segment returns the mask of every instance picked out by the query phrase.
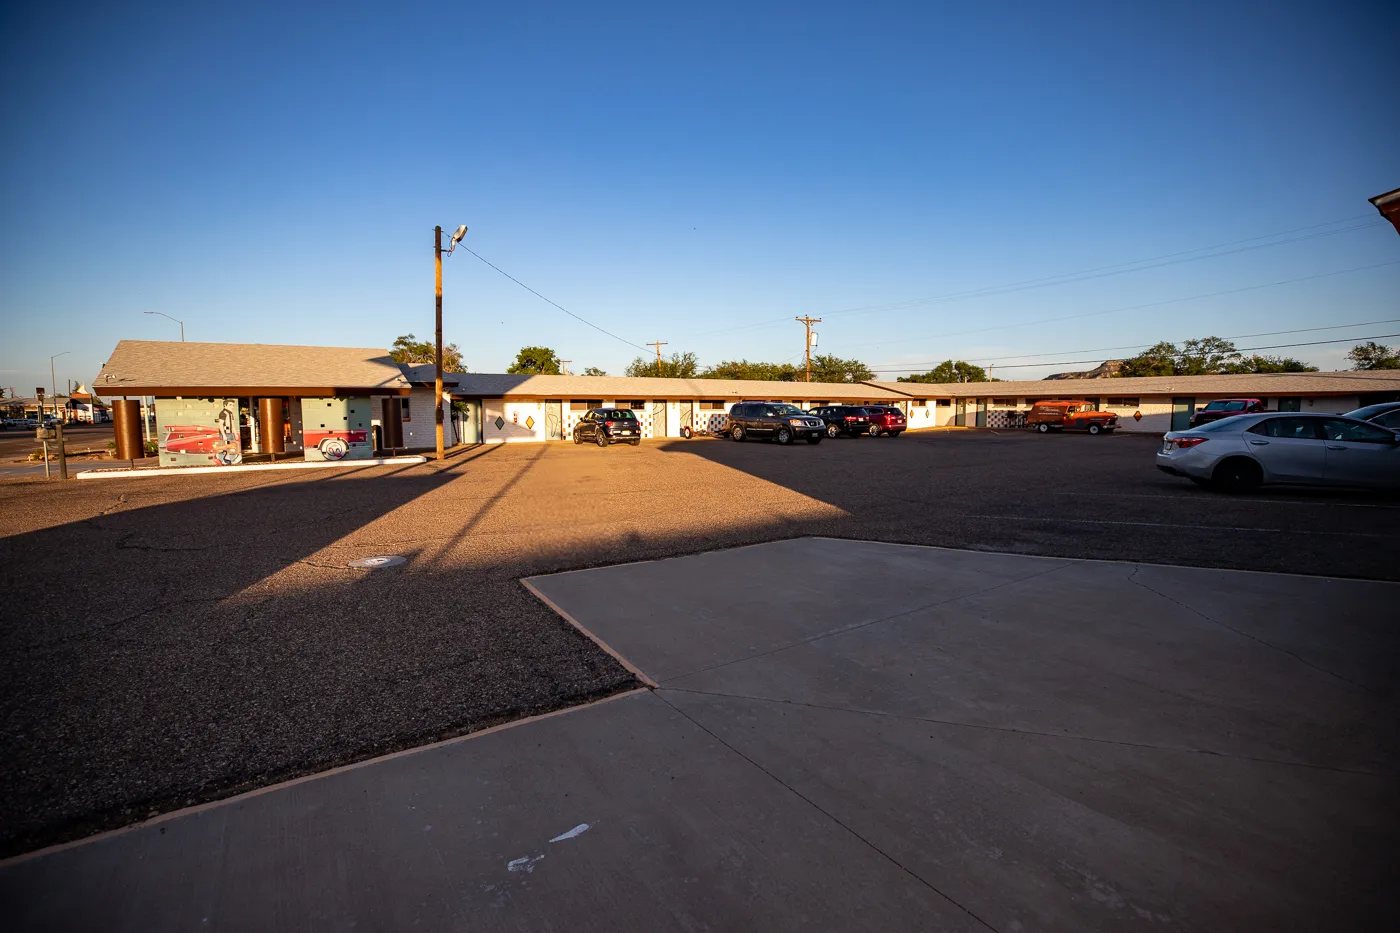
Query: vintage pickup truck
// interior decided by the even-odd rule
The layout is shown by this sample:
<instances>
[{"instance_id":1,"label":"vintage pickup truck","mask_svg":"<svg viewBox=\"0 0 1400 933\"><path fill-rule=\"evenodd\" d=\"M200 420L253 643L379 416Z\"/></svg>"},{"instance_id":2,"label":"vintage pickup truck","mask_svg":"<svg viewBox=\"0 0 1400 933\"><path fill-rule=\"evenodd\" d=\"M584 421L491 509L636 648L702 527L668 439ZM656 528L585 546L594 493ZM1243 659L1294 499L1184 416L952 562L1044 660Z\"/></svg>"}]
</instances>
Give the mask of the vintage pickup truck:
<instances>
[{"instance_id":1,"label":"vintage pickup truck","mask_svg":"<svg viewBox=\"0 0 1400 933\"><path fill-rule=\"evenodd\" d=\"M1048 400L1035 402L1027 420L1027 425L1042 434L1062 430L1085 430L1091 434L1109 433L1116 429L1119 417L1114 413L1098 411L1085 400Z\"/></svg>"}]
</instances>

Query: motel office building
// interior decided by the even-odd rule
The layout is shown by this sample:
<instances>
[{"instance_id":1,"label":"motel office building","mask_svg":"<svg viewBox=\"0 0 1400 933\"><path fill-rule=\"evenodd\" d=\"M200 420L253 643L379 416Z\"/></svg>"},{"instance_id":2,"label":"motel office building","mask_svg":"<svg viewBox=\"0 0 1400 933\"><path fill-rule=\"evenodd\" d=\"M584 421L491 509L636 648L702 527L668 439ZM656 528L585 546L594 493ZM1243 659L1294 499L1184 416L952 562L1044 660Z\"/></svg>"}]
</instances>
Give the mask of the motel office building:
<instances>
[{"instance_id":1,"label":"motel office building","mask_svg":"<svg viewBox=\"0 0 1400 933\"><path fill-rule=\"evenodd\" d=\"M569 439L576 421L591 407L619 407L635 411L646 438L681 437L684 429L716 431L732 405L744 399L787 401L807 409L824 404L883 404L902 408L912 430L952 427L1017 427L1036 400L1078 399L1119 414L1121 431L1159 434L1185 426L1193 410L1218 397L1262 398L1272 410L1339 413L1373 402L1400 399L1400 371L1379 371L950 384L880 383L792 383L764 381L459 373L444 375L444 443L519 443ZM389 449L431 449L434 445L433 367L397 365L378 349L141 341L121 341L96 379L96 392L109 398L154 396L155 425L145 427L159 445L161 466L239 464L244 454L299 456L309 460L362 460Z\"/></svg>"}]
</instances>

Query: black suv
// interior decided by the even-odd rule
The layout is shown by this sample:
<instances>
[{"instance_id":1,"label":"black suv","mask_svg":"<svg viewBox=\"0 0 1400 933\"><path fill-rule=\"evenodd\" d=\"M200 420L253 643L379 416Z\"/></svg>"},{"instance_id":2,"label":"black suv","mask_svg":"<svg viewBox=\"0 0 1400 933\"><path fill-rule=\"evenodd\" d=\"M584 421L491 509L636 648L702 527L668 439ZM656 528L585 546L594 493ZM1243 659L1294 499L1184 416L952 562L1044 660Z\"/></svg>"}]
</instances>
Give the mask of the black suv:
<instances>
[{"instance_id":1,"label":"black suv","mask_svg":"<svg viewBox=\"0 0 1400 933\"><path fill-rule=\"evenodd\" d=\"M822 440L824 433L824 423L818 418L812 416L792 404L771 401L767 402L743 402L735 404L729 411L723 431L736 441L742 441L750 437L770 437L780 444L789 444L796 438L803 438L810 444L817 444Z\"/></svg>"},{"instance_id":2,"label":"black suv","mask_svg":"<svg viewBox=\"0 0 1400 933\"><path fill-rule=\"evenodd\" d=\"M639 446L641 437L641 427L633 411L626 409L599 408L589 410L573 428L573 441L578 445L591 438L599 447L605 447L615 441L624 441L634 446Z\"/></svg>"},{"instance_id":3,"label":"black suv","mask_svg":"<svg viewBox=\"0 0 1400 933\"><path fill-rule=\"evenodd\" d=\"M809 414L823 420L826 436L834 438L842 434L854 437L864 436L869 433L871 420L869 412L864 407L836 405L838 406L823 406L812 409Z\"/></svg>"}]
</instances>

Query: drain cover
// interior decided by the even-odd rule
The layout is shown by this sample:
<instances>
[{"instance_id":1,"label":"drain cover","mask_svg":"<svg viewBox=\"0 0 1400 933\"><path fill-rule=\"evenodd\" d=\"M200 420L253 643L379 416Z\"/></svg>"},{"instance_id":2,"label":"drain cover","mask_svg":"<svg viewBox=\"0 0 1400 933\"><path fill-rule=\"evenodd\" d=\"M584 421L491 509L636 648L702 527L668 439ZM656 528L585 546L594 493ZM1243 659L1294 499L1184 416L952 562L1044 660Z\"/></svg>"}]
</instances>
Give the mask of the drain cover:
<instances>
[{"instance_id":1,"label":"drain cover","mask_svg":"<svg viewBox=\"0 0 1400 933\"><path fill-rule=\"evenodd\" d=\"M348 566L352 568L367 569L377 569L399 565L406 562L406 558L399 556L375 556L350 561Z\"/></svg>"}]
</instances>

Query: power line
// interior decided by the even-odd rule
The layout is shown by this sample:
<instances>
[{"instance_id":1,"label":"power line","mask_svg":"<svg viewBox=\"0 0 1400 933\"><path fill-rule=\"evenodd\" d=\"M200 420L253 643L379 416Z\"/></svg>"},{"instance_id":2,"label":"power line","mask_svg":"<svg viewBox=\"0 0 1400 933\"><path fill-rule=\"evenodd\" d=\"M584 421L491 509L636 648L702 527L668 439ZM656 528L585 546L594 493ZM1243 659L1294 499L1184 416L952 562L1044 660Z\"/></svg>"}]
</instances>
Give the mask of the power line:
<instances>
[{"instance_id":1,"label":"power line","mask_svg":"<svg viewBox=\"0 0 1400 933\"><path fill-rule=\"evenodd\" d=\"M1400 334L1383 334L1381 335L1363 336L1317 341L1239 348L1235 351L1242 354L1262 350L1291 348L1353 342L1371 341L1399 337ZM1103 361L1095 359L1084 359L1022 364L1002 365L998 369L1030 368L1098 363ZM910 368L906 366L899 369L878 369L873 372L900 372Z\"/></svg>"},{"instance_id":2,"label":"power line","mask_svg":"<svg viewBox=\"0 0 1400 933\"><path fill-rule=\"evenodd\" d=\"M573 318L606 335L645 352L648 348L634 343L611 332L570 311L504 271L465 245L459 243L459 247L466 250L485 264L523 288Z\"/></svg>"},{"instance_id":3,"label":"power line","mask_svg":"<svg viewBox=\"0 0 1400 933\"><path fill-rule=\"evenodd\" d=\"M1038 353L1017 354L993 358L963 358L962 362L997 364L1007 360L1018 360L1077 353L1096 353L1144 349L1154 344L1136 344L1132 345L1103 348L1089 348ZM1341 324L1281 331L1229 336L1218 339L1232 340L1300 333L1307 333L1332 329L1342 329L1352 327L1372 326L1380 324L1400 323L1400 318L1346 324ZM906 369L910 364L904 364ZM911 364L916 366L926 364Z\"/></svg>"},{"instance_id":4,"label":"power line","mask_svg":"<svg viewBox=\"0 0 1400 933\"><path fill-rule=\"evenodd\" d=\"M882 304L854 307L827 313L834 316L895 310L926 304L957 301L1040 288L1173 265L1178 263L1196 261L1258 249L1264 249L1385 224L1370 215L1356 215L1351 217L1228 242L1131 261L977 289ZM785 322L786 317L710 331L695 335L699 337L769 326ZM1353 224L1340 229L1323 231L1267 243L1256 242L1340 224ZM1256 244L1222 252L1210 252L1249 243ZM1197 253L1209 253L1209 255L1192 256Z\"/></svg>"},{"instance_id":5,"label":"power line","mask_svg":"<svg viewBox=\"0 0 1400 933\"><path fill-rule=\"evenodd\" d=\"M1400 259L1364 266L1250 286L1136 305L1033 321L991 326L937 335L940 339L1008 329L1023 328L1109 314L1139 310L1184 302L1223 296L1319 279L1400 264ZM881 342L846 347L852 349L875 346L883 346L897 341L887 340ZM897 342L908 342L906 338Z\"/></svg>"}]
</instances>

